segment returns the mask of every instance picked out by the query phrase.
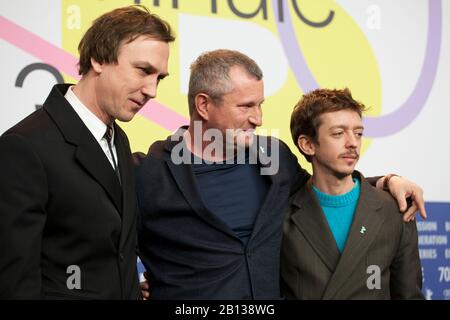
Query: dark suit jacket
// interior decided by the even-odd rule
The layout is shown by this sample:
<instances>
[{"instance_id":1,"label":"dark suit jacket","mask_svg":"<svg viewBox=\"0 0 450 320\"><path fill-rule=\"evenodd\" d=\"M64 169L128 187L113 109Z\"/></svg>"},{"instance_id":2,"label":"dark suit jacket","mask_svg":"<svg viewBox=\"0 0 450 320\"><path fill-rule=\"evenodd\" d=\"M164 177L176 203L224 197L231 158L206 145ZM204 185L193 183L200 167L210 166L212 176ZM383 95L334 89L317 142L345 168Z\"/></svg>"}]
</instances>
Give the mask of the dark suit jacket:
<instances>
[{"instance_id":1,"label":"dark suit jacket","mask_svg":"<svg viewBox=\"0 0 450 320\"><path fill-rule=\"evenodd\" d=\"M290 199L289 211L283 226L282 260L281 264L282 288L285 297L292 299L421 299L422 276L418 250L416 223L404 223L395 201L390 195L369 185L362 175L356 172L354 176L361 178L361 192L351 227L343 253L340 253L322 210L309 183ZM376 273L370 266L378 266L380 271L380 289L369 289L366 283L375 284L374 278L368 278Z\"/></svg>"},{"instance_id":2,"label":"dark suit jacket","mask_svg":"<svg viewBox=\"0 0 450 320\"><path fill-rule=\"evenodd\" d=\"M152 299L280 299L279 276L279 263L283 216L286 208L292 182L305 183L309 176L299 166L295 157L284 144L280 143L280 169L277 174L269 176L270 186L267 196L256 219L253 232L246 247L226 224L206 208L202 200L190 164L175 164L171 159L171 152L178 143L169 138L165 141L158 141L152 145L147 155L138 167L136 176L138 201L141 214L138 228L140 256L150 275ZM274 148L269 144L264 151L270 154Z\"/></svg>"},{"instance_id":3,"label":"dark suit jacket","mask_svg":"<svg viewBox=\"0 0 450 320\"><path fill-rule=\"evenodd\" d=\"M0 140L0 298L101 299L136 299L139 293L136 265L136 208L133 165L128 141L124 132L115 124L115 141L121 176L122 188L112 167L98 143L64 97L69 85L56 85L41 108L4 133ZM73 272L67 273L67 268L72 265L79 266L81 273L81 289L69 290L66 283Z\"/></svg>"}]
</instances>

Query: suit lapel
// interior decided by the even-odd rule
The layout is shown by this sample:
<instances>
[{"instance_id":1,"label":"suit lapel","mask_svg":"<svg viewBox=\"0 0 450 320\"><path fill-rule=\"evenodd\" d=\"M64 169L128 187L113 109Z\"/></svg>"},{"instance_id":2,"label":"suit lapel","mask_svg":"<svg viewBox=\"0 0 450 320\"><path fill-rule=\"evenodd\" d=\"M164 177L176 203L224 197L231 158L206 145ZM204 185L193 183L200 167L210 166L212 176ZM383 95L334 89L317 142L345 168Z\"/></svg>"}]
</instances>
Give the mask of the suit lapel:
<instances>
[{"instance_id":1,"label":"suit lapel","mask_svg":"<svg viewBox=\"0 0 450 320\"><path fill-rule=\"evenodd\" d=\"M256 236L257 234L268 221L267 217L272 211L271 209L278 200L278 194L280 182L279 176L277 175L268 175L269 183L270 185L266 196L257 215L252 232L250 240Z\"/></svg>"},{"instance_id":2,"label":"suit lapel","mask_svg":"<svg viewBox=\"0 0 450 320\"><path fill-rule=\"evenodd\" d=\"M114 171L104 153L98 144L89 132L81 139L85 141L78 145L75 156L80 165L102 186L107 193L119 212L120 214L122 211L122 192L120 184Z\"/></svg>"},{"instance_id":3,"label":"suit lapel","mask_svg":"<svg viewBox=\"0 0 450 320\"><path fill-rule=\"evenodd\" d=\"M102 186L119 212L122 212L122 190L116 175L103 151L93 136L64 97L64 95L70 85L55 85L51 93L44 104L44 108L53 120L57 126L67 142L76 146L75 159L90 175L94 179Z\"/></svg>"},{"instance_id":4,"label":"suit lapel","mask_svg":"<svg viewBox=\"0 0 450 320\"><path fill-rule=\"evenodd\" d=\"M123 206L122 207L122 230L120 242L120 247L123 247L123 243L127 240L124 236L128 236L135 233L133 229L132 232L127 232L130 227L134 228L133 223L136 217L135 214L137 212L136 195L134 187L134 168L131 159L131 152L129 148L126 144L124 134L117 124L115 124L115 142L121 178Z\"/></svg>"},{"instance_id":5,"label":"suit lapel","mask_svg":"<svg viewBox=\"0 0 450 320\"><path fill-rule=\"evenodd\" d=\"M269 181L269 187L265 198L260 208L255 221L251 236L249 241L256 236L265 224L269 221L267 217L272 212L271 208L277 203L278 199L278 195L280 184L280 180L279 169L278 172L273 174L267 174L266 177ZM256 158L260 168L260 174L264 173L264 169L269 172L268 168L271 168L272 164L271 162L273 158L270 156L272 152L271 144L273 140L269 139L269 143L261 143L261 138L265 139L266 137L257 136L257 143L256 148L252 147L249 150L254 156L256 152ZM274 152L279 153L277 148ZM279 161L278 157L275 161ZM269 162L265 161L269 158ZM277 157L280 155L276 155Z\"/></svg>"},{"instance_id":6,"label":"suit lapel","mask_svg":"<svg viewBox=\"0 0 450 320\"><path fill-rule=\"evenodd\" d=\"M364 258L368 250L375 239L383 223L384 219L383 215L379 214L382 202L376 197L374 192L370 189L371 187L365 179L359 173L354 172L361 177L361 187L360 196L348 237L341 257L333 275L324 294L323 299L332 299L348 279L351 274L356 267Z\"/></svg>"},{"instance_id":7,"label":"suit lapel","mask_svg":"<svg viewBox=\"0 0 450 320\"><path fill-rule=\"evenodd\" d=\"M290 218L304 236L307 241L331 272L335 270L340 258L340 253L337 247L336 242L332 234L318 201L313 194L310 184L309 182L306 187L301 189L294 197L292 200L292 206L297 209L293 212Z\"/></svg>"},{"instance_id":8,"label":"suit lapel","mask_svg":"<svg viewBox=\"0 0 450 320\"><path fill-rule=\"evenodd\" d=\"M224 232L237 239L238 238L228 225L214 214L209 211L204 204L197 186L197 184L190 164L180 163L182 164L175 164L171 159L171 150L179 143L183 143L181 140L177 141L171 141L170 136L165 146L166 152L164 159L175 181L183 195L192 208L204 221L223 232ZM177 133L175 134L181 138L183 134Z\"/></svg>"},{"instance_id":9,"label":"suit lapel","mask_svg":"<svg viewBox=\"0 0 450 320\"><path fill-rule=\"evenodd\" d=\"M125 211L129 204L135 202L133 198L135 197L134 189L132 186L134 185L134 181L131 179L134 174L131 159L131 152L127 146L126 146L124 134L117 124L115 122L115 143L118 161L119 170L120 174L123 198L123 211Z\"/></svg>"}]
</instances>

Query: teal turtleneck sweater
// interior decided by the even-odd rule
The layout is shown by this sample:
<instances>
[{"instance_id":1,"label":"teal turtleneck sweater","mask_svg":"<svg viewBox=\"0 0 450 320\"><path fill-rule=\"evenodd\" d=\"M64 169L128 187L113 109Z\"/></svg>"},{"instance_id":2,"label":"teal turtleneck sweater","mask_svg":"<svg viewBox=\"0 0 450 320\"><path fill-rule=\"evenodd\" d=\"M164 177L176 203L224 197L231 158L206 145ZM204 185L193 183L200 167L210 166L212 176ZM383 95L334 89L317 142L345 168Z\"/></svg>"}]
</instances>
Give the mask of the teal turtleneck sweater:
<instances>
[{"instance_id":1,"label":"teal turtleneck sweater","mask_svg":"<svg viewBox=\"0 0 450 320\"><path fill-rule=\"evenodd\" d=\"M342 254L346 242L360 193L360 184L359 180L354 178L353 180L355 184L351 191L344 194L335 196L323 193L313 185L313 189L318 199L335 240L339 250Z\"/></svg>"}]
</instances>

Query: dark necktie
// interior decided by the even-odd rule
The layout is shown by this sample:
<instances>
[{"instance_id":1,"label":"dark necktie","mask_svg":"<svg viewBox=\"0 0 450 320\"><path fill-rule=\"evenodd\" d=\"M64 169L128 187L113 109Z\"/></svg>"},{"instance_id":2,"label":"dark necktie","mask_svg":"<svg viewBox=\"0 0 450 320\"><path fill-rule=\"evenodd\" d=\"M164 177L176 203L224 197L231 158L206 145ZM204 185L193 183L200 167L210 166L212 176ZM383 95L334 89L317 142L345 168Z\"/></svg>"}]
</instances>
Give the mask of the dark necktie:
<instances>
[{"instance_id":1,"label":"dark necktie","mask_svg":"<svg viewBox=\"0 0 450 320\"><path fill-rule=\"evenodd\" d=\"M119 182L120 184L121 182L119 169L116 162L114 154L112 150L111 142L113 134L113 127L110 125L108 125L104 136L107 141L110 154L112 158L113 162L114 169L118 178Z\"/></svg>"}]
</instances>

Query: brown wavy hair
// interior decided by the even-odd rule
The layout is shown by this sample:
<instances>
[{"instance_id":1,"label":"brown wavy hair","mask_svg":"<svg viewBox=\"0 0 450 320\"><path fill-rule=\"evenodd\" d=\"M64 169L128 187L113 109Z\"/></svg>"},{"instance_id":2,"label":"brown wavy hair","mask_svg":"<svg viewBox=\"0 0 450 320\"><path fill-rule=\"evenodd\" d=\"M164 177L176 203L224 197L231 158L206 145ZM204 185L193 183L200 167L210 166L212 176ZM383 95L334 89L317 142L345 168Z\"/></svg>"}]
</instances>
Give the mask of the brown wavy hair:
<instances>
[{"instance_id":1,"label":"brown wavy hair","mask_svg":"<svg viewBox=\"0 0 450 320\"><path fill-rule=\"evenodd\" d=\"M146 7L139 5L130 6L119 8L104 14L95 20L92 25L87 31L79 43L78 50L80 55L79 66L79 74L84 75L88 73L91 68L91 57L100 63L117 63L118 51L121 45L125 43L130 43L140 36L147 36L150 38L168 43L174 41L175 37L172 32L170 25L156 15L150 13Z\"/></svg>"},{"instance_id":2,"label":"brown wavy hair","mask_svg":"<svg viewBox=\"0 0 450 320\"><path fill-rule=\"evenodd\" d=\"M313 142L318 143L318 129L321 124L321 120L320 115L325 113L343 110L350 110L356 112L361 118L363 112L367 110L364 104L354 100L349 89L347 88L341 90L335 89L317 89L303 96L295 106L291 116L290 127L292 139L298 148L298 138L302 135L308 136ZM303 151L299 148L300 151L310 163L310 157L302 152Z\"/></svg>"}]
</instances>

